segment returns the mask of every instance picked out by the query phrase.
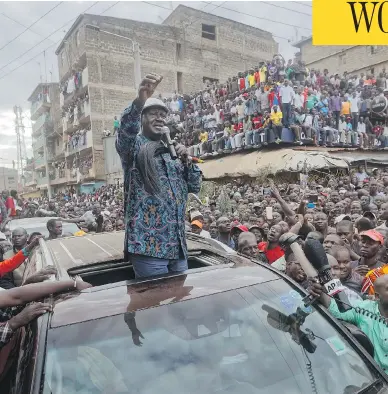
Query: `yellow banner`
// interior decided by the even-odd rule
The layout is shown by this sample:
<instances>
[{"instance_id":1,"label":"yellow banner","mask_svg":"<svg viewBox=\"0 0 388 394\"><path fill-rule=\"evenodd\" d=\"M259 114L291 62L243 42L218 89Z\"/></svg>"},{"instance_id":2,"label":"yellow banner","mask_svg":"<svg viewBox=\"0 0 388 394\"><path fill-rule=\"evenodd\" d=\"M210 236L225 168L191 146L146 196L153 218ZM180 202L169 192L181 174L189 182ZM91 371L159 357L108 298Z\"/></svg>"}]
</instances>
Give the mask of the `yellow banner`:
<instances>
[{"instance_id":1,"label":"yellow banner","mask_svg":"<svg viewBox=\"0 0 388 394\"><path fill-rule=\"evenodd\" d=\"M355 1L333 0L313 0L313 45L388 45L388 1Z\"/></svg>"}]
</instances>

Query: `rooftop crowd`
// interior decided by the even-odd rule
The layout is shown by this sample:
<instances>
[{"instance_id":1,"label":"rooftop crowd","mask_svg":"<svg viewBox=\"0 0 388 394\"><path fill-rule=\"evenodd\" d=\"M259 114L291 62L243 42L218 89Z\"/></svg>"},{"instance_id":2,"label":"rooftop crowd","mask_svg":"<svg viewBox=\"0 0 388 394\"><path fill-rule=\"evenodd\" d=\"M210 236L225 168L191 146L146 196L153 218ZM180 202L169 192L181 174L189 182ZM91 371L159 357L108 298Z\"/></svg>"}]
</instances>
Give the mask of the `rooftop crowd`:
<instances>
[{"instance_id":1,"label":"rooftop crowd","mask_svg":"<svg viewBox=\"0 0 388 394\"><path fill-rule=\"evenodd\" d=\"M285 62L281 55L275 55L273 61L262 63L229 79L224 83L206 81L202 91L189 95L175 95L171 98L163 99L170 111L167 121L177 140L189 147L189 152L192 156L205 158L223 153L229 153L246 149L256 149L271 143L278 144L284 142L303 145L359 147L367 149L388 148L388 128L383 118L371 115L371 104L373 99L380 95L388 88L386 69L377 75L361 73L357 75L343 74L330 74L328 70L320 70L308 69L303 62L297 60Z\"/></svg>"}]
</instances>

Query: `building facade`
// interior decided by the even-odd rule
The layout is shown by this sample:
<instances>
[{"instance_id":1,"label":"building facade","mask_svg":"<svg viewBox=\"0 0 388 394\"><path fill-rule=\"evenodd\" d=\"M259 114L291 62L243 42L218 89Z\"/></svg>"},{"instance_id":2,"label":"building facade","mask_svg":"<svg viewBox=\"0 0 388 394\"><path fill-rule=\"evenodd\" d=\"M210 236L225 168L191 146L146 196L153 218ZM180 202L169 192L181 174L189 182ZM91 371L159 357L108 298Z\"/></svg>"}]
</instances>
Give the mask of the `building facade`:
<instances>
[{"instance_id":1,"label":"building facade","mask_svg":"<svg viewBox=\"0 0 388 394\"><path fill-rule=\"evenodd\" d=\"M67 33L57 50L61 94L60 101L62 112L64 141L67 146L66 150L67 168L70 172L71 181L81 186L106 179L103 137L105 130L113 131L113 121L115 116L119 117L129 102L135 98L138 88L135 84L134 53L132 42L124 37L136 41L140 46L140 65L142 77L151 71L163 75L163 80L155 95L170 96L175 92L190 93L203 89L205 80L226 82L227 79L246 69L257 66L260 61L271 59L279 48L270 33L239 23L179 5L162 24L155 24L110 17L85 14L80 16Z\"/></svg>"},{"instance_id":2,"label":"building facade","mask_svg":"<svg viewBox=\"0 0 388 394\"><path fill-rule=\"evenodd\" d=\"M29 188L41 190L41 195L51 197L52 193L52 184L57 174L55 170L56 151L55 146L62 146L62 134L61 115L59 105L59 83L40 83L34 90L28 100L32 103L30 109L32 124L32 141L33 159L26 169L28 171L32 171L32 178L28 180L25 186Z\"/></svg>"},{"instance_id":3,"label":"building facade","mask_svg":"<svg viewBox=\"0 0 388 394\"><path fill-rule=\"evenodd\" d=\"M360 74L360 73L377 75L384 70L388 68L388 46L313 46L311 37L302 40L293 45L300 48L300 52L301 60L305 62L307 67L311 69L321 70L328 69L330 74L342 74L346 71L349 74Z\"/></svg>"},{"instance_id":4,"label":"building facade","mask_svg":"<svg viewBox=\"0 0 388 394\"><path fill-rule=\"evenodd\" d=\"M18 172L15 168L0 167L0 190L2 191L7 190L9 191L14 190L18 190Z\"/></svg>"}]
</instances>

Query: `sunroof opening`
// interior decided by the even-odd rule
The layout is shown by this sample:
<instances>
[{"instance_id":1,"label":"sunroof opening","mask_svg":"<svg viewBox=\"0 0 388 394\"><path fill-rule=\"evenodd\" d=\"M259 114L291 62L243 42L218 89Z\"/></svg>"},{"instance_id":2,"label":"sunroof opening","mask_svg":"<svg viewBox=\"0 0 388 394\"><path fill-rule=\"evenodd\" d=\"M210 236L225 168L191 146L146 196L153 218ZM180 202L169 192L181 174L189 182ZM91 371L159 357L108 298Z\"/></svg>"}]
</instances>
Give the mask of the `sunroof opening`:
<instances>
[{"instance_id":1,"label":"sunroof opening","mask_svg":"<svg viewBox=\"0 0 388 394\"><path fill-rule=\"evenodd\" d=\"M131 263L117 260L85 266L80 266L69 269L68 272L71 276L77 275L81 276L84 281L88 282L94 286L98 286L120 282L135 279L135 274ZM188 258L188 270L211 266L212 264L206 262L199 257L194 256Z\"/></svg>"}]
</instances>

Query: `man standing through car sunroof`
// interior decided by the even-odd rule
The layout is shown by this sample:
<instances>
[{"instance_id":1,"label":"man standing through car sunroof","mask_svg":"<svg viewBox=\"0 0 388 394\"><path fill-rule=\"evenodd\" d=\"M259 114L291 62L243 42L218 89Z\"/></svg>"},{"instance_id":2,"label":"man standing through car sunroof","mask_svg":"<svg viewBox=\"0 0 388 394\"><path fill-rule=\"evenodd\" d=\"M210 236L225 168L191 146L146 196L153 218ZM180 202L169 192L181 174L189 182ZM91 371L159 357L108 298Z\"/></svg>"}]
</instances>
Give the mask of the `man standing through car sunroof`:
<instances>
[{"instance_id":1,"label":"man standing through car sunroof","mask_svg":"<svg viewBox=\"0 0 388 394\"><path fill-rule=\"evenodd\" d=\"M145 277L163 274L170 272L180 272L187 269L187 248L185 236L185 216L188 193L198 193L201 185L201 171L189 158L187 150L183 145L175 144L175 148L178 159L173 161L164 141L164 128L169 109L162 101L151 96L163 78L155 74L148 74L140 84L137 97L123 113L117 135L116 148L120 156L124 172L124 199L126 224L125 247L125 256L133 265L136 277Z\"/></svg>"}]
</instances>

